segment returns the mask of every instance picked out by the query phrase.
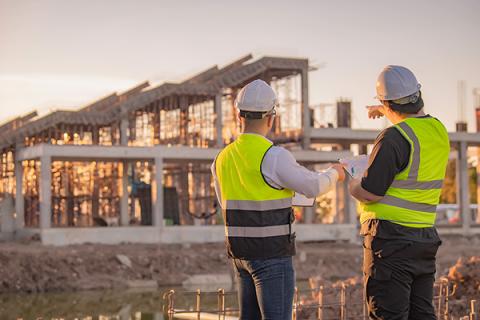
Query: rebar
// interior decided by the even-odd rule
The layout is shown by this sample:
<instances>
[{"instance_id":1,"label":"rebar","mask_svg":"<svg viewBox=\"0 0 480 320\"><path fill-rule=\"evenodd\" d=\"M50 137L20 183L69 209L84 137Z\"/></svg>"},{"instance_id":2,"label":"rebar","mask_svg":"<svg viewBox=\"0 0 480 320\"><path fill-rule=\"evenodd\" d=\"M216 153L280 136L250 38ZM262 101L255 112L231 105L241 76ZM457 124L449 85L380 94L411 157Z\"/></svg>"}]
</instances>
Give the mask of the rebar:
<instances>
[{"instance_id":1,"label":"rebar","mask_svg":"<svg viewBox=\"0 0 480 320\"><path fill-rule=\"evenodd\" d=\"M324 287L322 286L320 286L318 296L318 308L317 313L318 311L318 320L323 320L323 300L324 294L323 296Z\"/></svg>"},{"instance_id":2,"label":"rebar","mask_svg":"<svg viewBox=\"0 0 480 320\"><path fill-rule=\"evenodd\" d=\"M476 305L476 300L471 300L470 303L470 309L469 320L477 320Z\"/></svg>"},{"instance_id":3,"label":"rebar","mask_svg":"<svg viewBox=\"0 0 480 320\"><path fill-rule=\"evenodd\" d=\"M345 284L343 281L341 285L340 300L340 320L345 320L346 318L346 289Z\"/></svg>"},{"instance_id":4,"label":"rebar","mask_svg":"<svg viewBox=\"0 0 480 320\"><path fill-rule=\"evenodd\" d=\"M337 285L326 286L317 284L317 287L304 290L295 289L292 303L293 307L292 319L298 320L315 318L318 320L342 320L367 319L366 312L365 294L360 292L361 287L357 284L350 284L347 282L342 282ZM190 313L198 320L206 313L217 314L219 320L225 319L226 316L239 311L235 305L232 309L228 303L232 303L231 299L226 299L227 295L233 295L237 293L233 292L225 292L225 290L220 288L215 292L201 292L199 288L195 291L182 293L188 295L194 294L195 298L195 302L194 307L181 308L175 304L175 290L170 290L164 294L165 310L168 315L168 319L173 319L173 314ZM441 308L441 310L437 310L435 314L440 315L439 319L448 320L458 320L458 314L456 318L452 318L449 302L455 292L456 286L447 281L437 282L436 286L441 290L435 298L441 299L441 303L435 301L435 306ZM465 320L480 320L478 316L478 306L475 300L463 302L466 310L462 315ZM211 303L210 296L216 296L216 308L214 302L212 307L208 307ZM204 305L202 309L202 302Z\"/></svg>"},{"instance_id":5,"label":"rebar","mask_svg":"<svg viewBox=\"0 0 480 320\"><path fill-rule=\"evenodd\" d=\"M217 290L218 296L218 319L221 320L223 315L223 318L225 318L225 292L223 288L221 288Z\"/></svg>"},{"instance_id":6,"label":"rebar","mask_svg":"<svg viewBox=\"0 0 480 320\"><path fill-rule=\"evenodd\" d=\"M442 302L443 294L443 281L441 281L439 285L438 305L437 308L437 319L440 319L441 313Z\"/></svg>"},{"instance_id":7,"label":"rebar","mask_svg":"<svg viewBox=\"0 0 480 320\"><path fill-rule=\"evenodd\" d=\"M201 290L199 289L197 289L196 294L196 304L197 320L200 320L201 312Z\"/></svg>"},{"instance_id":8,"label":"rebar","mask_svg":"<svg viewBox=\"0 0 480 320\"><path fill-rule=\"evenodd\" d=\"M299 302L299 291L297 287L295 287L294 292L294 301L293 305L294 307L292 318L293 320L297 320L298 316Z\"/></svg>"}]
</instances>

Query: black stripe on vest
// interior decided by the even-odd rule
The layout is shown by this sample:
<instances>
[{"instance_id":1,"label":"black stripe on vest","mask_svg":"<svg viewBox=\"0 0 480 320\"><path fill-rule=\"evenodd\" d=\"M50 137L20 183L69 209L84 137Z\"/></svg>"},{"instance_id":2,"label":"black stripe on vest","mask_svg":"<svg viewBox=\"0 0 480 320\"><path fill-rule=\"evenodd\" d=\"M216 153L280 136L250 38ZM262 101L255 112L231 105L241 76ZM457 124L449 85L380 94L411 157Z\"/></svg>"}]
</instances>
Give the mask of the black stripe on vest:
<instances>
[{"instance_id":1,"label":"black stripe on vest","mask_svg":"<svg viewBox=\"0 0 480 320\"><path fill-rule=\"evenodd\" d=\"M226 212L225 222L227 226L255 227L281 225L290 223L292 215L292 209L290 206L289 208L260 211L249 210L227 209Z\"/></svg>"},{"instance_id":2,"label":"black stripe on vest","mask_svg":"<svg viewBox=\"0 0 480 320\"><path fill-rule=\"evenodd\" d=\"M252 259L265 259L289 256L295 255L295 234L290 235L262 238L227 237L227 248L229 257L234 258L251 260Z\"/></svg>"},{"instance_id":3,"label":"black stripe on vest","mask_svg":"<svg viewBox=\"0 0 480 320\"><path fill-rule=\"evenodd\" d=\"M295 233L288 235L267 237L227 237L226 242L228 254L230 258L247 259L265 259L279 257L291 256L295 255ZM290 207L286 208L263 211L246 210L230 209L224 210L225 217L225 222L227 226L236 227L261 227L290 224L294 219L293 209Z\"/></svg>"}]
</instances>

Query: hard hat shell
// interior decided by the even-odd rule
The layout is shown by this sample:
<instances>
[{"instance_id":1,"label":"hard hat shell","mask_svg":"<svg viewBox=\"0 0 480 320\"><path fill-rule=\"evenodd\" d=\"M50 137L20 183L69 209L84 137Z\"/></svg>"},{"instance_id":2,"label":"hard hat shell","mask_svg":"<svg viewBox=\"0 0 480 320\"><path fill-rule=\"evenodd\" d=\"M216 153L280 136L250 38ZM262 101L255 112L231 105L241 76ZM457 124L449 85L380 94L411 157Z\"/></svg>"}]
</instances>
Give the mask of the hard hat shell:
<instances>
[{"instance_id":1,"label":"hard hat shell","mask_svg":"<svg viewBox=\"0 0 480 320\"><path fill-rule=\"evenodd\" d=\"M408 69L402 66L388 65L382 71L378 77L376 85L377 96L374 98L381 100L394 100L406 97L416 93L420 90L421 86L418 82L414 74Z\"/></svg>"},{"instance_id":2,"label":"hard hat shell","mask_svg":"<svg viewBox=\"0 0 480 320\"><path fill-rule=\"evenodd\" d=\"M251 82L241 89L236 98L235 105L238 109L243 111L258 112L267 112L273 109L277 103L277 97L273 89L265 81L257 79Z\"/></svg>"}]
</instances>

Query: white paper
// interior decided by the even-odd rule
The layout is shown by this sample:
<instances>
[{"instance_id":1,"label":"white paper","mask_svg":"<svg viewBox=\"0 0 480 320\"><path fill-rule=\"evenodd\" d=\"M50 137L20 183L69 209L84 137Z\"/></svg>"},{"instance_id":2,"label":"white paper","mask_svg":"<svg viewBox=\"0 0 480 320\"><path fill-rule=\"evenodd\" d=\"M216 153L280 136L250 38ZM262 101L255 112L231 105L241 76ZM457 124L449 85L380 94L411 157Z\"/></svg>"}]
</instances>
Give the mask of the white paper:
<instances>
[{"instance_id":1,"label":"white paper","mask_svg":"<svg viewBox=\"0 0 480 320\"><path fill-rule=\"evenodd\" d=\"M361 178L368 167L368 155L358 155L360 156L351 157L347 158L339 159L339 161L344 167L348 174L352 177L356 179Z\"/></svg>"},{"instance_id":2,"label":"white paper","mask_svg":"<svg viewBox=\"0 0 480 320\"><path fill-rule=\"evenodd\" d=\"M292 206L310 207L314 205L315 199L316 198L307 198L305 195L298 193L295 192L294 196L292 200Z\"/></svg>"}]
</instances>

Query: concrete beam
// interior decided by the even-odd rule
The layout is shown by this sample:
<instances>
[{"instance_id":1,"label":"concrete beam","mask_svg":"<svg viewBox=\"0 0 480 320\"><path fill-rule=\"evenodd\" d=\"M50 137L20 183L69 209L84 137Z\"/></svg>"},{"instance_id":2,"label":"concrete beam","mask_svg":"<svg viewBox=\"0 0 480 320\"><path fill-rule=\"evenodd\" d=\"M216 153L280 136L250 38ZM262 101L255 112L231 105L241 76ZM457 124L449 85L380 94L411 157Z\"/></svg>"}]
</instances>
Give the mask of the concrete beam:
<instances>
[{"instance_id":1,"label":"concrete beam","mask_svg":"<svg viewBox=\"0 0 480 320\"><path fill-rule=\"evenodd\" d=\"M311 138L313 142L317 141L327 143L337 143L346 141L352 143L372 143L381 131L375 130L365 130L346 128L315 128L311 130ZM465 142L469 145L480 145L480 133L454 132L449 132L449 138L452 143Z\"/></svg>"},{"instance_id":2,"label":"concrete beam","mask_svg":"<svg viewBox=\"0 0 480 320\"><path fill-rule=\"evenodd\" d=\"M133 243L165 243L169 244L178 243L221 243L225 241L224 226L168 226L163 228L156 226L130 226L128 227L102 227L80 228L53 228L41 230L40 233L42 244L58 246L87 243L118 244L126 242ZM340 240L355 241L358 232L355 225L345 224L314 224L308 225L304 224L300 224L295 226L296 233L298 241L325 241Z\"/></svg>"},{"instance_id":3,"label":"concrete beam","mask_svg":"<svg viewBox=\"0 0 480 320\"><path fill-rule=\"evenodd\" d=\"M57 160L70 160L87 161L102 160L109 161L148 159L162 158L165 160L177 160L192 161L196 160L205 161L212 161L221 149L217 148L199 148L183 146L162 146L164 145L149 147L115 146L69 145L56 145L40 144L35 146L22 149L18 152L18 161L38 159L44 156L51 157ZM351 155L350 151L324 151L302 150L297 150L292 152L297 161L306 162L329 162L338 160L340 158Z\"/></svg>"},{"instance_id":4,"label":"concrete beam","mask_svg":"<svg viewBox=\"0 0 480 320\"><path fill-rule=\"evenodd\" d=\"M87 243L116 244L125 243L160 243L159 231L157 227L145 226L130 226L126 227L101 227L79 228L55 228L45 229L40 231L41 242L45 245L62 246Z\"/></svg>"},{"instance_id":5,"label":"concrete beam","mask_svg":"<svg viewBox=\"0 0 480 320\"><path fill-rule=\"evenodd\" d=\"M446 235L454 235L465 236L463 228L459 226L460 227L450 226L438 226L437 228L438 232L441 236ZM480 227L472 227L469 231L469 235L480 235Z\"/></svg>"},{"instance_id":6,"label":"concrete beam","mask_svg":"<svg viewBox=\"0 0 480 320\"><path fill-rule=\"evenodd\" d=\"M51 207L51 158L48 156L42 156L40 160L40 173L39 188L40 210L39 225L40 229L46 229L51 227L51 216L52 212Z\"/></svg>"},{"instance_id":7,"label":"concrete beam","mask_svg":"<svg viewBox=\"0 0 480 320\"><path fill-rule=\"evenodd\" d=\"M311 130L311 138L313 142L318 141L332 143L338 143L348 141L352 143L373 143L373 142L379 133L379 131L375 130L359 130L347 128L316 128Z\"/></svg>"}]
</instances>

